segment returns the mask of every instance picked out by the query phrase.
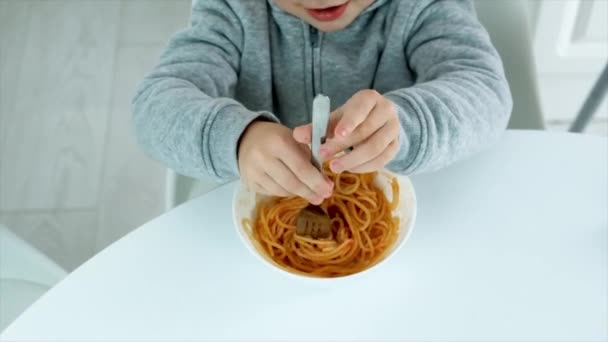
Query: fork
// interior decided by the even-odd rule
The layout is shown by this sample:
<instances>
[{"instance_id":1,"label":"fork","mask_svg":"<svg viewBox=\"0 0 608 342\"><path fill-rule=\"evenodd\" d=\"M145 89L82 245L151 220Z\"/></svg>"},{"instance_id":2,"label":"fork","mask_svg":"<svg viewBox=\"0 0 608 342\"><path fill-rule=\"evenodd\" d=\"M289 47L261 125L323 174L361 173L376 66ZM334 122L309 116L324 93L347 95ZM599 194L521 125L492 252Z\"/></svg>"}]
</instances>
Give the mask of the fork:
<instances>
[{"instance_id":1,"label":"fork","mask_svg":"<svg viewBox=\"0 0 608 342\"><path fill-rule=\"evenodd\" d=\"M324 143L329 119L330 107L330 101L328 97L320 94L313 99L312 128L312 140L311 144L312 154L311 162L319 171L323 172L323 160L319 154L319 147ZM317 205L310 204L300 212L296 221L296 234L303 236L309 236L314 239L323 238L328 238L331 234L331 222L329 216Z\"/></svg>"}]
</instances>

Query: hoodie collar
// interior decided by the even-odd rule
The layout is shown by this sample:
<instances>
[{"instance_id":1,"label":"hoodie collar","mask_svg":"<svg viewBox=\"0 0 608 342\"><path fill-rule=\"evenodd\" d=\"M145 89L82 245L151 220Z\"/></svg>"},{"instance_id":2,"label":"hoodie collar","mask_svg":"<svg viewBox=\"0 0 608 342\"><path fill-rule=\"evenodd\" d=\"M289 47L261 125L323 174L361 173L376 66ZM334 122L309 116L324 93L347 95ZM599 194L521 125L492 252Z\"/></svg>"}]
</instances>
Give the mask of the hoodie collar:
<instances>
[{"instance_id":1,"label":"hoodie collar","mask_svg":"<svg viewBox=\"0 0 608 342\"><path fill-rule=\"evenodd\" d=\"M376 0L362 12L362 14L370 12L378 8L392 0Z\"/></svg>"}]
</instances>

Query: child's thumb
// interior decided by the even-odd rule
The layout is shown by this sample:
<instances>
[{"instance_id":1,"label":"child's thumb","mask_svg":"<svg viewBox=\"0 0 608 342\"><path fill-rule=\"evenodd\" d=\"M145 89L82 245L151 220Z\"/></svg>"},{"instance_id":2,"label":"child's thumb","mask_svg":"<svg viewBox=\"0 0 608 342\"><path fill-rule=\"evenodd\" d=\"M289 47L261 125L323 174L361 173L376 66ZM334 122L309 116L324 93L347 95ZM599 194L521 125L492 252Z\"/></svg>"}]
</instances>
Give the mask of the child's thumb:
<instances>
[{"instance_id":1,"label":"child's thumb","mask_svg":"<svg viewBox=\"0 0 608 342\"><path fill-rule=\"evenodd\" d=\"M312 126L311 124L307 124L305 125L299 126L293 129L293 137L298 143L305 144L311 144Z\"/></svg>"},{"instance_id":2,"label":"child's thumb","mask_svg":"<svg viewBox=\"0 0 608 342\"><path fill-rule=\"evenodd\" d=\"M293 136L296 141L303 144L310 144L312 139L312 124L306 124L294 128L293 132ZM326 138L332 138L334 135L334 131L336 126L340 120L342 116L341 112L337 110L331 113L330 116L326 133L327 134Z\"/></svg>"}]
</instances>

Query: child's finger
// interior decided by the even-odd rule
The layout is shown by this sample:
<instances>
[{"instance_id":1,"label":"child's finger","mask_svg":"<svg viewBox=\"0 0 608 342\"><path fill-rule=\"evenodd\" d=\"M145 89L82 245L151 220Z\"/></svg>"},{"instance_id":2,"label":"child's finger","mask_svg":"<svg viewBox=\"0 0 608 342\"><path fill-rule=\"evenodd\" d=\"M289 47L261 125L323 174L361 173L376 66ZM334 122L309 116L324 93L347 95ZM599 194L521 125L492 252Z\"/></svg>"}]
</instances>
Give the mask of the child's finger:
<instances>
[{"instance_id":1,"label":"child's finger","mask_svg":"<svg viewBox=\"0 0 608 342\"><path fill-rule=\"evenodd\" d=\"M373 159L356 167L349 170L350 172L357 173L364 173L373 172L383 168L387 164L392 160L398 151L399 145L397 139L393 140L381 154Z\"/></svg>"},{"instance_id":2,"label":"child's finger","mask_svg":"<svg viewBox=\"0 0 608 342\"><path fill-rule=\"evenodd\" d=\"M271 193L264 188L260 183L256 182L252 182L248 184L248 188L253 191L259 194L267 195L271 195Z\"/></svg>"},{"instance_id":3,"label":"child's finger","mask_svg":"<svg viewBox=\"0 0 608 342\"><path fill-rule=\"evenodd\" d=\"M293 194L286 190L280 185L271 177L265 172L261 179L259 184L266 190L268 194L275 196L279 196L283 197L292 196Z\"/></svg>"},{"instance_id":4,"label":"child's finger","mask_svg":"<svg viewBox=\"0 0 608 342\"><path fill-rule=\"evenodd\" d=\"M271 179L272 179L284 189L291 193L306 199L311 203L315 204L319 204L323 201L323 197L318 195L308 188L309 187L298 179L298 178L284 163L277 159L274 159L266 165L266 172Z\"/></svg>"},{"instance_id":5,"label":"child's finger","mask_svg":"<svg viewBox=\"0 0 608 342\"><path fill-rule=\"evenodd\" d=\"M335 137L335 129L337 125L340 121L342 117L344 112L343 112L339 109L338 109L331 113L330 114L330 115L326 133L326 139L330 139Z\"/></svg>"},{"instance_id":6,"label":"child's finger","mask_svg":"<svg viewBox=\"0 0 608 342\"><path fill-rule=\"evenodd\" d=\"M345 137L336 137L326 142L321 148L320 154L325 158L329 158L344 150L362 143L387 123L387 118L380 109L376 108L369 115L363 123L359 125L355 131Z\"/></svg>"},{"instance_id":7,"label":"child's finger","mask_svg":"<svg viewBox=\"0 0 608 342\"><path fill-rule=\"evenodd\" d=\"M281 159L286 166L295 174L298 179L302 182L313 192L318 196L325 198L330 196L333 189L333 184L325 178L321 172L311 163L309 157L304 153L299 153L295 152L282 154Z\"/></svg>"},{"instance_id":8,"label":"child's finger","mask_svg":"<svg viewBox=\"0 0 608 342\"><path fill-rule=\"evenodd\" d=\"M347 102L336 111L341 113L339 122L335 125L334 134L337 137L345 137L352 133L366 118L372 111L378 99L378 97L382 96L373 90L362 90L353 95Z\"/></svg>"},{"instance_id":9,"label":"child's finger","mask_svg":"<svg viewBox=\"0 0 608 342\"><path fill-rule=\"evenodd\" d=\"M340 172L346 170L350 170L368 162L376 158L386 150L388 146L398 135L398 127L394 125L386 124L379 129L355 148L353 151L332 161L330 165L331 169L335 172Z\"/></svg>"},{"instance_id":10,"label":"child's finger","mask_svg":"<svg viewBox=\"0 0 608 342\"><path fill-rule=\"evenodd\" d=\"M295 140L299 143L304 144L310 144L311 142L311 136L312 128L311 124L307 124L305 125L299 126L294 129L292 134L294 139Z\"/></svg>"},{"instance_id":11,"label":"child's finger","mask_svg":"<svg viewBox=\"0 0 608 342\"><path fill-rule=\"evenodd\" d=\"M294 140L300 143L305 144L310 144L312 139L312 124L306 124L294 128L293 133ZM335 135L333 133L338 122L341 116L341 112L335 111L330 114L330 116L326 133L326 138L331 138Z\"/></svg>"}]
</instances>

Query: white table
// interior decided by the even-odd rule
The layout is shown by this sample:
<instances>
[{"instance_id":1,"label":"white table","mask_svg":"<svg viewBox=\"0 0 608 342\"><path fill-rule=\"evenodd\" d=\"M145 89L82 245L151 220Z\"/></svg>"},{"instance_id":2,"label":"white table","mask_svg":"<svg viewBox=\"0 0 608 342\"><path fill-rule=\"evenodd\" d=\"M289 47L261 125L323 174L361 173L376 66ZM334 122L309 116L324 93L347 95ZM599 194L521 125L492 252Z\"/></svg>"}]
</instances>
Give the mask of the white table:
<instances>
[{"instance_id":1,"label":"white table","mask_svg":"<svg viewBox=\"0 0 608 342\"><path fill-rule=\"evenodd\" d=\"M239 241L231 220L231 200L234 184L230 184L182 206L142 226L83 265L43 297L2 334L2 341L109 341L302 340L548 341L605 341L608 337L608 224L607 211L608 139L569 134L511 131L492 149L436 173L412 177L419 201L418 220L412 236L405 247L381 269L368 278L337 288L321 288L299 283L276 272L254 259Z\"/></svg>"}]
</instances>

